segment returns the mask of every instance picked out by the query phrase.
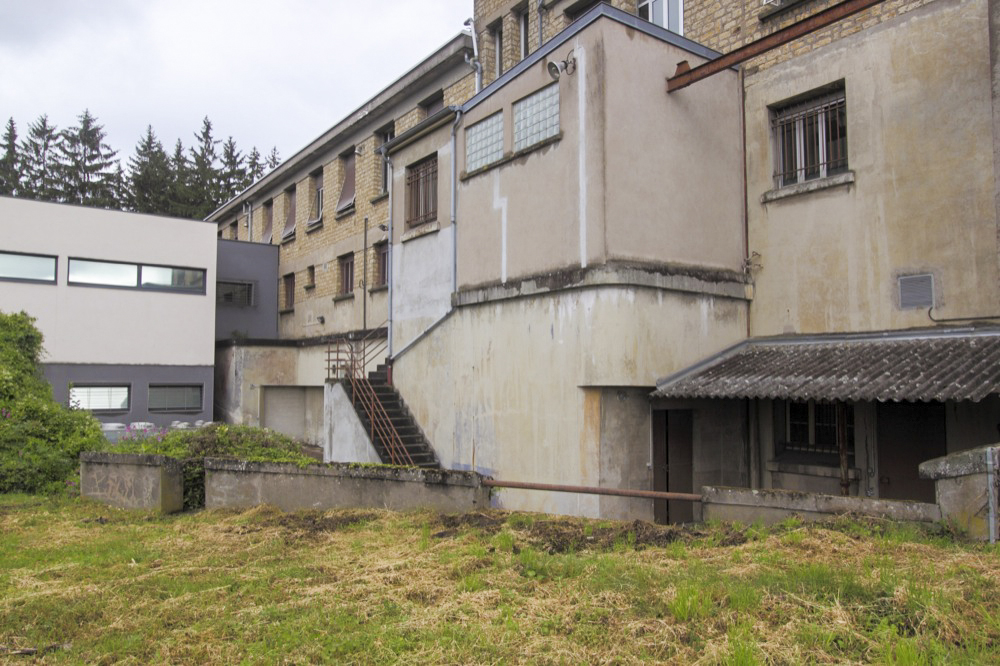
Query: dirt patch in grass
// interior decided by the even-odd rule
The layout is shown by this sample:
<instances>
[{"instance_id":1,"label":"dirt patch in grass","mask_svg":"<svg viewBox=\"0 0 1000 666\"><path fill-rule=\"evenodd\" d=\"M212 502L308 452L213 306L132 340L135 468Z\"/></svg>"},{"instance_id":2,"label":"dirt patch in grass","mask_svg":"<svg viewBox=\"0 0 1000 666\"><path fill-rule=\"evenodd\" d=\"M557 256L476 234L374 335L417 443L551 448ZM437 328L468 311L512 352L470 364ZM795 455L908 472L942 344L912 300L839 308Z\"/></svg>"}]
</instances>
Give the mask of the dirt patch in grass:
<instances>
[{"instance_id":1,"label":"dirt patch in grass","mask_svg":"<svg viewBox=\"0 0 1000 666\"><path fill-rule=\"evenodd\" d=\"M301 535L316 536L369 522L379 518L380 514L373 511L353 510L331 511L312 511L308 510L289 513L277 513L264 519L261 523L263 527L281 527Z\"/></svg>"}]
</instances>

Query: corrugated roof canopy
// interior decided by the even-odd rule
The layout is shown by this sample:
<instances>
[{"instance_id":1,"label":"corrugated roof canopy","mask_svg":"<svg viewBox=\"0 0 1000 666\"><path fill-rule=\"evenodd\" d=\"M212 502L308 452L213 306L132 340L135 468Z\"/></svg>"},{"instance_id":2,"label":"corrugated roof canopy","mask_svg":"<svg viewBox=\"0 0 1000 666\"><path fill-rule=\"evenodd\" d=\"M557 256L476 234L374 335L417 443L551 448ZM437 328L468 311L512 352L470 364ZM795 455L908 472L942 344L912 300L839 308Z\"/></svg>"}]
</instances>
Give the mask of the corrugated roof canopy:
<instances>
[{"instance_id":1,"label":"corrugated roof canopy","mask_svg":"<svg viewBox=\"0 0 1000 666\"><path fill-rule=\"evenodd\" d=\"M748 340L679 373L658 381L654 397L677 398L775 398L801 400L813 399L855 401L877 400L882 401L979 401L990 394L1000 392L1000 329L964 328L905 332L764 338Z\"/></svg>"}]
</instances>

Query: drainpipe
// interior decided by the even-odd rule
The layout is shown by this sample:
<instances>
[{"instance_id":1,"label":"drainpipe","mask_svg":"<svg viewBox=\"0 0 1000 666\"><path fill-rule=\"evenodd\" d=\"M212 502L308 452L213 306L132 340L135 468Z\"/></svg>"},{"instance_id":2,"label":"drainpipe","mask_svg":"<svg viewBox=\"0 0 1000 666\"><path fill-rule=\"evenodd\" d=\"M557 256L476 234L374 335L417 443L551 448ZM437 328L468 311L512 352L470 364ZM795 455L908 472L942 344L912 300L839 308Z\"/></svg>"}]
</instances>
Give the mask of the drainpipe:
<instances>
[{"instance_id":1,"label":"drainpipe","mask_svg":"<svg viewBox=\"0 0 1000 666\"><path fill-rule=\"evenodd\" d=\"M473 67L475 71L475 93L481 92L482 86L482 67L479 56L478 45L478 38L475 23L473 18L469 18L464 23L465 26L470 28L473 42L473 57L470 59L467 54L465 58L466 63Z\"/></svg>"},{"instance_id":2,"label":"drainpipe","mask_svg":"<svg viewBox=\"0 0 1000 666\"><path fill-rule=\"evenodd\" d=\"M450 220L452 228L453 242L452 293L457 293L457 232L456 219L457 197L457 142L456 138L457 128L462 118L462 111L458 109L451 131L451 169L452 173L451 182L451 203Z\"/></svg>"},{"instance_id":3,"label":"drainpipe","mask_svg":"<svg viewBox=\"0 0 1000 666\"><path fill-rule=\"evenodd\" d=\"M391 363L393 353L393 275L393 256L394 252L393 221L394 217L393 210L393 185L392 162L384 146L377 149L382 158L387 164L389 176L388 181L388 222L387 271L388 293L387 340L387 356Z\"/></svg>"}]
</instances>

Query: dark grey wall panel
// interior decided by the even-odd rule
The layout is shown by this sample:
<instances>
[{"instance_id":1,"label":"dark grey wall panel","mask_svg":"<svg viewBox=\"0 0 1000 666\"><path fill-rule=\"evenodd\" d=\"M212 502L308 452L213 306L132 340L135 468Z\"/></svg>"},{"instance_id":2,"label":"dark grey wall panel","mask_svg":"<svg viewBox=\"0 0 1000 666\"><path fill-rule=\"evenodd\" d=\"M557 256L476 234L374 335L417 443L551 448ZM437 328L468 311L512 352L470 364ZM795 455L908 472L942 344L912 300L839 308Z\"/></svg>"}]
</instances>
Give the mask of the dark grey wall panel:
<instances>
[{"instance_id":1,"label":"dark grey wall panel","mask_svg":"<svg viewBox=\"0 0 1000 666\"><path fill-rule=\"evenodd\" d=\"M251 305L236 305L217 302L216 313L216 340L227 339L236 335L249 338L268 339L277 338L278 310L278 266L279 246L267 244L225 240L219 239L218 244L217 267L217 280L224 282L244 282L253 284L254 299Z\"/></svg>"}]
</instances>

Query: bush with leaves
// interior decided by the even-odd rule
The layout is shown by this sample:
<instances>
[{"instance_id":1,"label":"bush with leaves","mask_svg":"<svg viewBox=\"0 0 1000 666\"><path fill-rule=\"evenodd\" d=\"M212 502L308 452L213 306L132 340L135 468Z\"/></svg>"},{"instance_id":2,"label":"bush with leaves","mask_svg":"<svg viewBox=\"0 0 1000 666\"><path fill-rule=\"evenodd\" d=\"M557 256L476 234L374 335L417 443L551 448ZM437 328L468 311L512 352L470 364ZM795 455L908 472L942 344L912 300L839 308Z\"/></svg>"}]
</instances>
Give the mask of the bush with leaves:
<instances>
[{"instance_id":1,"label":"bush with leaves","mask_svg":"<svg viewBox=\"0 0 1000 666\"><path fill-rule=\"evenodd\" d=\"M51 492L62 489L77 473L79 452L102 447L104 440L99 424L89 413L70 409L54 401L50 387L41 374L39 363L42 353L42 335L34 325L34 319L25 313L11 314L0 312L0 492L24 492L28 493Z\"/></svg>"}]
</instances>

